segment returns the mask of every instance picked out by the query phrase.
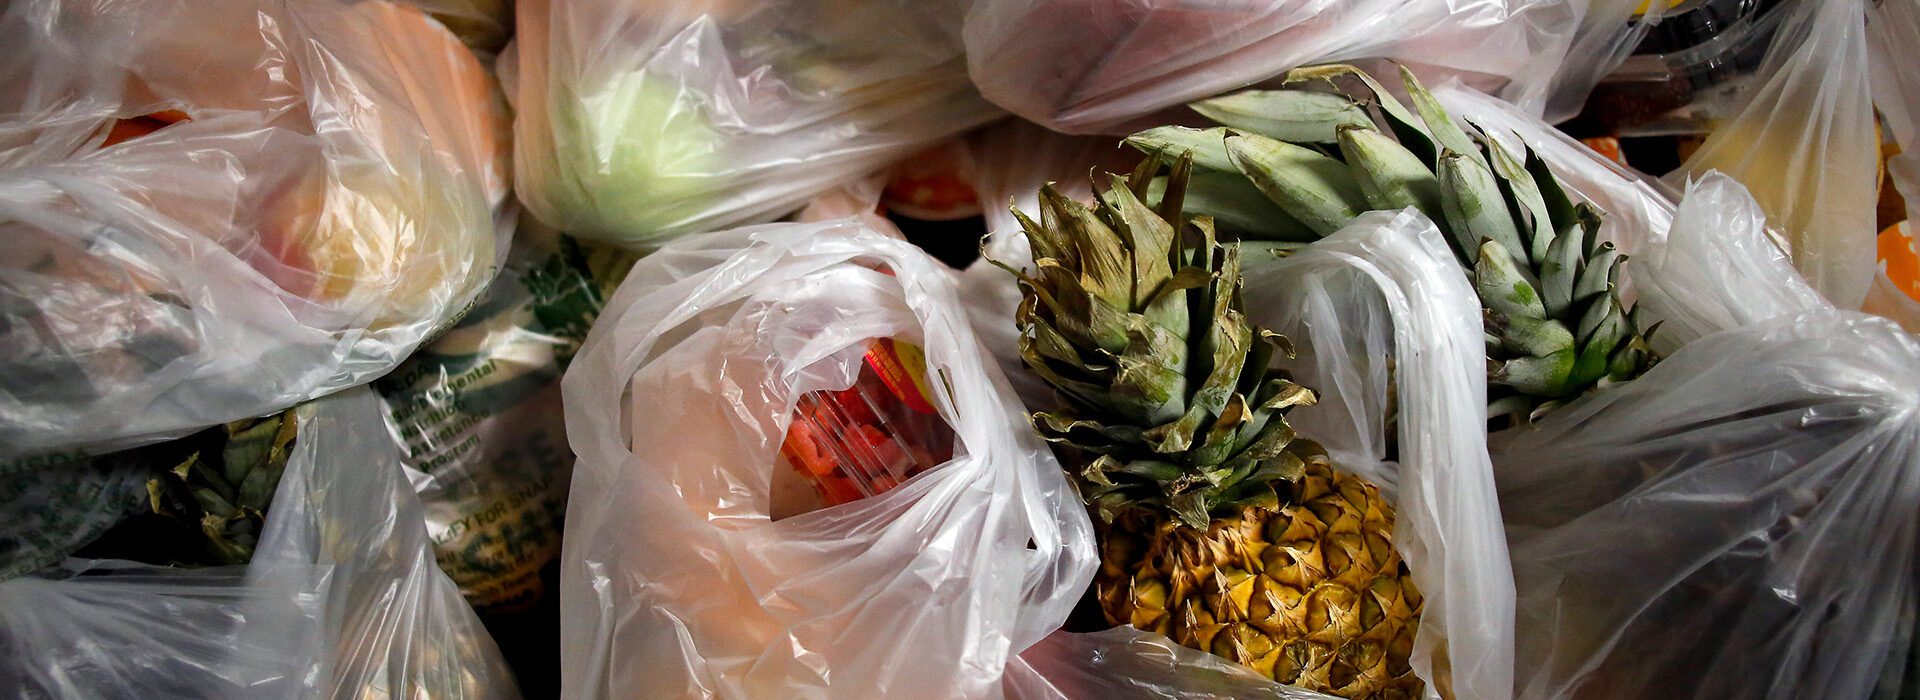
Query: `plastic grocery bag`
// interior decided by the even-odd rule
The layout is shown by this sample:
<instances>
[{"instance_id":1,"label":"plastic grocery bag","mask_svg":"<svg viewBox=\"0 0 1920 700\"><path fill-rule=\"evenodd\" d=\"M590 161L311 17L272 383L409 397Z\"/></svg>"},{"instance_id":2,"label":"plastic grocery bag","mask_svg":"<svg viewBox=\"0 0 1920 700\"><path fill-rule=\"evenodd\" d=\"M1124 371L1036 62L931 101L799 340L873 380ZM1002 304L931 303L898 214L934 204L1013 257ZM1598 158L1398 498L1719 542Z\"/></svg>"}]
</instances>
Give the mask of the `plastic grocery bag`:
<instances>
[{"instance_id":1,"label":"plastic grocery bag","mask_svg":"<svg viewBox=\"0 0 1920 700\"><path fill-rule=\"evenodd\" d=\"M1579 22L1557 71L1539 71L1519 79L1543 84L1545 94L1544 114L1547 121L1557 123L1578 115L1596 85L1610 72L1622 65L1670 9L1670 3L1641 0L1587 0L1571 4L1580 17Z\"/></svg>"},{"instance_id":2,"label":"plastic grocery bag","mask_svg":"<svg viewBox=\"0 0 1920 700\"><path fill-rule=\"evenodd\" d=\"M1477 298L1437 228L1416 211L1366 213L1341 231L1285 258L1246 258L1246 303L1253 321L1289 337L1299 354L1283 364L1296 380L1320 393L1320 401L1288 415L1298 432L1324 444L1336 463L1379 485L1398 510L1393 540L1426 599L1412 661L1432 697L1499 698L1511 695L1513 672L1513 586L1485 442L1485 358ZM1009 693L1026 698L1316 697L1275 683L1200 652L1186 652L1160 636L1131 630L1111 630L1093 635L1060 633L1025 653L1007 678Z\"/></svg>"},{"instance_id":3,"label":"plastic grocery bag","mask_svg":"<svg viewBox=\"0 0 1920 700\"><path fill-rule=\"evenodd\" d=\"M1311 64L1386 57L1470 77L1495 89L1516 79L1551 71L1568 47L1582 3L1565 0L1307 0L1288 2L1265 0L977 0L966 17L965 36L970 73L985 97L1019 116L1062 132L1124 134L1162 122L1147 118L1161 110L1284 75L1289 69ZM1530 80L1513 83L1533 94L1508 96L1529 103L1544 98L1544 86Z\"/></svg>"},{"instance_id":4,"label":"plastic grocery bag","mask_svg":"<svg viewBox=\"0 0 1920 700\"><path fill-rule=\"evenodd\" d=\"M1874 123L1874 94L1870 87L1866 21L1867 0L1827 0L1797 3L1784 17L1739 114L1713 130L1704 144L1669 179L1674 186L1716 169L1743 182L1785 236L1796 266L1814 288L1843 309L1859 308L1875 278L1875 166L1879 153Z\"/></svg>"},{"instance_id":5,"label":"plastic grocery bag","mask_svg":"<svg viewBox=\"0 0 1920 700\"><path fill-rule=\"evenodd\" d=\"M1166 637L1127 626L1091 633L1056 632L1029 649L1010 665L1004 681L1005 696L1025 700L1107 700L1117 698L1163 698L1177 700L1214 700L1220 698L1288 700L1334 700L1332 696L1276 683L1222 657L1174 643Z\"/></svg>"},{"instance_id":6,"label":"plastic grocery bag","mask_svg":"<svg viewBox=\"0 0 1920 700\"><path fill-rule=\"evenodd\" d=\"M1498 433L1491 442L1510 539L1518 597L1518 690L1523 697L1795 697L1813 689L1837 697L1892 696L1920 681L1903 677L1917 602L1914 553L1920 524L1914 470L1920 427L1914 390L1920 343L1884 320L1834 308L1795 273L1771 236L1760 204L1732 179L1712 172L1689 185L1677 208L1656 188L1485 97L1454 88L1440 94L1451 112L1517 133L1547 161L1570 189L1601 204L1610 217L1601 230L1636 255L1623 272L1660 328L1654 341L1668 356L1647 375L1565 406L1532 428Z\"/></svg>"},{"instance_id":7,"label":"plastic grocery bag","mask_svg":"<svg viewBox=\"0 0 1920 700\"><path fill-rule=\"evenodd\" d=\"M1007 660L1063 623L1093 573L1091 525L1059 466L968 326L949 273L924 252L851 219L773 224L681 239L640 260L608 305L563 379L568 434L577 455L562 566L563 694L569 697L984 696L998 688ZM955 435L953 459L866 499L775 520L770 517L771 491L791 413L802 395L852 386L867 339L893 338L922 347L932 404Z\"/></svg>"},{"instance_id":8,"label":"plastic grocery bag","mask_svg":"<svg viewBox=\"0 0 1920 700\"><path fill-rule=\"evenodd\" d=\"M461 320L417 352L393 372L374 382L392 435L405 451L406 472L423 502L429 534L441 565L473 606L492 611L524 610L546 594L539 571L560 554L562 524L573 459L566 441L559 380L608 296L634 261L630 255L601 248L589 248L524 216L505 268Z\"/></svg>"},{"instance_id":9,"label":"plastic grocery bag","mask_svg":"<svg viewBox=\"0 0 1920 700\"><path fill-rule=\"evenodd\" d=\"M1914 569L1920 487L1912 467L1920 456L1914 394L1920 350L1911 337L1882 319L1830 310L1782 317L1706 337L1688 345L1636 381L1561 410L1531 431L1502 436L1494 445L1519 590L1521 694L1527 697L1799 697L1811 691L1834 697L1890 696L1917 681L1898 677L1911 642L1915 602Z\"/></svg>"},{"instance_id":10,"label":"plastic grocery bag","mask_svg":"<svg viewBox=\"0 0 1920 700\"><path fill-rule=\"evenodd\" d=\"M256 553L248 566L183 570L112 560L71 560L35 575L0 582L0 685L30 696L180 698L227 697L514 697L513 683L494 646L445 574L436 568L417 499L401 474L401 455L386 435L376 397L359 389L300 407L298 433Z\"/></svg>"},{"instance_id":11,"label":"plastic grocery bag","mask_svg":"<svg viewBox=\"0 0 1920 700\"><path fill-rule=\"evenodd\" d=\"M633 247L655 247L670 237L777 218L822 191L994 117L997 113L968 83L958 34L963 6L959 0L817 0L653 2L539 0L518 5L517 67L508 90L516 109L516 161L519 197L544 221L578 235Z\"/></svg>"},{"instance_id":12,"label":"plastic grocery bag","mask_svg":"<svg viewBox=\"0 0 1920 700\"><path fill-rule=\"evenodd\" d=\"M1680 319L1680 334L1696 336L1642 378L1557 411L1533 430L1497 435L1493 444L1520 592L1522 694L1531 697L1798 697L1811 688L1836 697L1895 696L1920 683L1905 670L1920 593L1914 574L1920 533L1920 481L1912 467L1920 457L1920 407L1913 389L1920 377L1920 342L1883 319L1832 309L1795 278L1741 274L1765 264L1716 266L1765 247L1757 205L1732 181L1715 177L1693 187L1681 205L1662 255L1683 258L1648 274L1714 277L1724 268L1723 290ZM1780 303L1745 287L1798 284L1812 304ZM1642 287L1663 316L1682 303L1665 288Z\"/></svg>"},{"instance_id":13,"label":"plastic grocery bag","mask_svg":"<svg viewBox=\"0 0 1920 700\"><path fill-rule=\"evenodd\" d=\"M0 264L0 459L64 450L95 452L133 446L240 418L270 414L300 401L368 381L389 370L483 288L509 238L503 121L487 75L464 45L416 10L379 1L340 6L243 0L134 0L104 4L61 0L20 0L0 13L0 127L0 232L10 252Z\"/></svg>"}]
</instances>

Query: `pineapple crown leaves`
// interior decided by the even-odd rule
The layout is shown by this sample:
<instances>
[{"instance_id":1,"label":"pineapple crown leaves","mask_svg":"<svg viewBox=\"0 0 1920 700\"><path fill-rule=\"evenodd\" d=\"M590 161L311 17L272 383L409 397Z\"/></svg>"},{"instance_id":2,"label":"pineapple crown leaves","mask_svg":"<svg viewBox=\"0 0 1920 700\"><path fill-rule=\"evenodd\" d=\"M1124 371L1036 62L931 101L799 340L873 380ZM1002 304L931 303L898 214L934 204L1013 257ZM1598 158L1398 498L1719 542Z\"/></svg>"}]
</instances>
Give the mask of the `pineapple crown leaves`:
<instances>
[{"instance_id":1,"label":"pineapple crown leaves","mask_svg":"<svg viewBox=\"0 0 1920 700\"><path fill-rule=\"evenodd\" d=\"M1285 82L1325 81L1336 89L1331 93L1294 88L1243 91L1194 103L1192 109L1221 125L1213 128L1158 127L1128 137L1127 143L1155 157L1192 150L1194 167L1187 210L1222 222L1223 231L1244 237L1299 242L1331 234L1363 211L1417 208L1437 224L1470 274L1483 306L1492 393L1489 414L1533 417L1591 388L1639 376L1657 360L1647 339L1653 331L1619 296L1618 273L1626 258L1598 237L1601 214L1586 203L1575 203L1532 149L1516 155L1478 126L1461 127L1407 69L1400 68L1411 108L1365 72L1343 64L1296 69ZM1333 82L1340 77L1356 77L1368 90L1357 94Z\"/></svg>"},{"instance_id":2,"label":"pineapple crown leaves","mask_svg":"<svg viewBox=\"0 0 1920 700\"><path fill-rule=\"evenodd\" d=\"M205 458L203 450L190 453L176 465L148 481L149 504L154 512L180 521L201 532L206 561L216 564L243 564L249 561L264 524L265 514L286 466L297 423L290 412L270 417L237 421L223 426L224 441L216 458Z\"/></svg>"},{"instance_id":3,"label":"pineapple crown leaves","mask_svg":"<svg viewBox=\"0 0 1920 700\"><path fill-rule=\"evenodd\" d=\"M1270 367L1276 352L1292 352L1284 338L1250 324L1243 309L1238 245L1219 243L1209 217L1184 218L1182 208L1194 158L1184 155L1174 162L1156 194L1150 191L1160 159L1151 157L1129 177L1114 176L1092 208L1062 195L1050 185L1041 190L1038 221L1014 208L1035 260L1031 274L1001 265L1017 276L1024 295L1016 313L1023 362L1062 396L1062 407L1033 415L1034 428L1047 440L1071 446L1083 463L1075 473L1082 497L1108 521L1131 508L1161 509L1188 526L1204 527L1214 514L1249 505L1279 507L1279 482L1296 480L1304 472L1304 459L1290 451L1296 435L1283 416L1292 406L1312 404L1313 392L1279 375Z\"/></svg>"}]
</instances>

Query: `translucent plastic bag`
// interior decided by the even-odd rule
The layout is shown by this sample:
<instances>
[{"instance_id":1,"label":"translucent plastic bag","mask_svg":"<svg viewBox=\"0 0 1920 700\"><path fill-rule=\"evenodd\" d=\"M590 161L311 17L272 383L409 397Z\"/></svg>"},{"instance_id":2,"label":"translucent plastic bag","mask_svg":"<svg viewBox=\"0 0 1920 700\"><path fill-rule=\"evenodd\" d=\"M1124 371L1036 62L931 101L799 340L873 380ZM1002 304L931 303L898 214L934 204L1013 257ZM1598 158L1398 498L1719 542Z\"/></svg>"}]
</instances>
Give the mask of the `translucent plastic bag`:
<instances>
[{"instance_id":1,"label":"translucent plastic bag","mask_svg":"<svg viewBox=\"0 0 1920 700\"><path fill-rule=\"evenodd\" d=\"M856 218L752 227L678 240L639 262L611 300L563 380L569 436L577 455L562 569L563 694L569 697L649 697L984 696L996 691L1008 659L1062 624L1093 574L1091 525L1059 466L966 323L949 271L917 248L872 230ZM936 415L955 432L954 458L876 496L777 520L769 516L782 441L800 396L851 386L866 340L891 337L922 347Z\"/></svg>"},{"instance_id":2,"label":"translucent plastic bag","mask_svg":"<svg viewBox=\"0 0 1920 700\"><path fill-rule=\"evenodd\" d=\"M1366 213L1341 231L1286 258L1247 259L1245 296L1253 320L1290 338L1300 353L1285 365L1297 380L1321 393L1319 402L1289 414L1298 432L1323 443L1338 464L1378 484L1398 510L1393 544L1406 560L1426 601L1412 661L1432 697L1497 698L1510 696L1513 674L1513 587L1485 443L1484 352L1477 298L1437 228L1415 211ZM1007 678L1009 692L1018 696L1083 698L1316 697L1275 683L1200 652L1181 651L1163 637L1130 630L1111 630L1091 635L1060 633L1025 653ZM1389 461L1391 441L1399 459Z\"/></svg>"},{"instance_id":3,"label":"translucent plastic bag","mask_svg":"<svg viewBox=\"0 0 1920 700\"><path fill-rule=\"evenodd\" d=\"M1563 409L1533 431L1502 436L1494 445L1519 590L1521 694L1527 697L1802 697L1811 692L1833 697L1866 697L1915 685L1899 678L1913 627L1919 488L1912 467L1920 455L1914 396L1920 346L1890 323L1864 315L1825 311L1778 318L1696 340L1636 381Z\"/></svg>"},{"instance_id":4,"label":"translucent plastic bag","mask_svg":"<svg viewBox=\"0 0 1920 700\"><path fill-rule=\"evenodd\" d=\"M1920 428L1915 396L1920 344L1886 321L1835 309L1797 275L1770 235L1760 205L1736 181L1713 172L1690 184L1676 208L1660 190L1483 96L1453 88L1440 96L1452 112L1520 134L1581 195L1601 203L1611 217L1601 231L1637 256L1623 271L1651 315L1663 323L1654 341L1668 356L1647 375L1565 406L1532 428L1499 433L1491 440L1518 587L1518 690L1522 697L1798 697L1812 691L1835 697L1893 696L1917 682L1903 677L1919 593L1914 578L1920 521L1914 472Z\"/></svg>"},{"instance_id":5,"label":"translucent plastic bag","mask_svg":"<svg viewBox=\"0 0 1920 700\"><path fill-rule=\"evenodd\" d=\"M389 370L483 288L508 240L505 126L490 80L467 49L417 10L378 1L339 6L247 0L134 0L105 4L64 0L21 0L0 13L0 106L0 233L10 252L0 264L0 459L57 450L105 451L151 441L239 418L273 413L300 401L364 382Z\"/></svg>"},{"instance_id":6,"label":"translucent plastic bag","mask_svg":"<svg viewBox=\"0 0 1920 700\"><path fill-rule=\"evenodd\" d=\"M495 647L453 585L435 565L416 496L401 474L401 455L385 434L376 397L361 389L300 407L298 435L253 560L247 566L177 570L122 561L69 559L56 569L0 583L0 686L34 697L514 697L513 682Z\"/></svg>"},{"instance_id":7,"label":"translucent plastic bag","mask_svg":"<svg viewBox=\"0 0 1920 700\"><path fill-rule=\"evenodd\" d=\"M1556 123L1572 117L1580 112L1589 95L1602 78L1622 64L1666 13L1669 3L1640 0L1589 0L1573 4L1581 17L1558 70L1537 72L1521 79L1544 83L1544 113L1547 120Z\"/></svg>"},{"instance_id":8,"label":"translucent plastic bag","mask_svg":"<svg viewBox=\"0 0 1920 700\"><path fill-rule=\"evenodd\" d=\"M1179 700L1214 700L1220 698L1288 700L1334 700L1334 696L1278 684L1224 658L1177 644L1163 636L1125 626L1094 633L1056 632L1021 654L1009 667L1004 683L1005 696L1022 700L1110 700L1118 698L1143 698Z\"/></svg>"},{"instance_id":9,"label":"translucent plastic bag","mask_svg":"<svg viewBox=\"0 0 1920 700\"><path fill-rule=\"evenodd\" d=\"M940 139L992 119L997 113L967 82L958 33L963 9L959 0L817 0L654 2L539 0L518 5L517 69L508 89L516 107L516 161L519 197L544 221L577 235L634 247L655 246L676 235L772 219L800 207L810 197L858 174L873 170Z\"/></svg>"},{"instance_id":10,"label":"translucent plastic bag","mask_svg":"<svg viewBox=\"0 0 1920 700\"><path fill-rule=\"evenodd\" d=\"M1494 89L1514 79L1550 71L1565 52L1577 19L1576 4L1567 0L1055 0L977 0L966 17L965 36L970 73L985 97L1019 116L1062 132L1123 134L1160 123L1146 118L1158 111L1276 77L1301 65L1388 57L1474 78ZM1541 85L1514 99L1530 102L1545 95Z\"/></svg>"},{"instance_id":11,"label":"translucent plastic bag","mask_svg":"<svg viewBox=\"0 0 1920 700\"><path fill-rule=\"evenodd\" d=\"M1819 292L1843 309L1859 308L1875 278L1875 170L1879 152L1874 123L1874 95L1870 86L1866 20L1867 0L1824 0L1794 4L1783 18L1743 109L1730 121L1717 127L1680 170L1667 177L1674 186L1716 169L1743 182L1785 237L1796 267Z\"/></svg>"},{"instance_id":12,"label":"translucent plastic bag","mask_svg":"<svg viewBox=\"0 0 1920 700\"><path fill-rule=\"evenodd\" d=\"M428 529L440 562L472 605L492 613L529 608L546 595L540 569L559 556L566 497L573 462L561 409L560 378L606 299L633 262L631 255L585 246L524 216L505 268L461 320L373 385L381 396L391 433L405 452L407 472L424 505Z\"/></svg>"}]
</instances>

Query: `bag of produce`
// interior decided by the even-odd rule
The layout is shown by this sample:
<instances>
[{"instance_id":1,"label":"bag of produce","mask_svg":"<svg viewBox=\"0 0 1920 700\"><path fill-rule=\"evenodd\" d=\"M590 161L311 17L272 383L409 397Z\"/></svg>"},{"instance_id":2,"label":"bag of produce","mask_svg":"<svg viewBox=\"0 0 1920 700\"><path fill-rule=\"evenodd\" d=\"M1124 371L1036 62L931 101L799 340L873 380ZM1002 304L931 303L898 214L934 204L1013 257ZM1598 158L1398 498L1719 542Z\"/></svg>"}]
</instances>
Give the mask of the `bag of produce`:
<instances>
[{"instance_id":1,"label":"bag of produce","mask_svg":"<svg viewBox=\"0 0 1920 700\"><path fill-rule=\"evenodd\" d=\"M515 697L514 684L491 640L435 562L417 498L402 475L401 454L386 435L375 396L356 390L301 406L283 415L238 422L191 438L73 464L9 465L0 474L0 485L16 497L0 500L6 528L0 551L0 632L0 686L35 697L221 697L231 695L287 697ZM120 526L25 576L14 566L52 538L67 537L58 508L99 509L109 496L132 495ZM72 475L84 471L116 474L104 492L76 492Z\"/></svg>"},{"instance_id":2,"label":"bag of produce","mask_svg":"<svg viewBox=\"0 0 1920 700\"><path fill-rule=\"evenodd\" d=\"M1153 124L1156 112L1283 75L1288 70L1305 64L1391 57L1469 78L1494 90L1513 81L1516 89L1535 84L1524 77L1551 72L1565 52L1584 2L1561 0L1491 0L1469 3L1426 0L1318 0L1276 3L1269 0L978 0L968 12L964 32L970 72L982 94L999 106L1027 119L1062 132L1123 134ZM1507 95L1526 102L1542 95Z\"/></svg>"},{"instance_id":3,"label":"bag of produce","mask_svg":"<svg viewBox=\"0 0 1920 700\"><path fill-rule=\"evenodd\" d=\"M1674 188L1715 169L1741 180L1760 201L1799 268L1816 289L1843 308L1856 308L1872 292L1875 312L1918 320L1915 303L1904 293L1889 295L1875 268L1875 235L1886 225L1875 223L1875 169L1882 141L1874 116L1878 111L1895 147L1912 140L1905 102L1912 99L1900 76L1908 49L1920 38L1911 3L1876 3L1865 0L1765 3L1707 0L1682 3L1606 0L1593 4L1589 19L1604 13L1613 17L1575 43L1548 116L1561 119L1579 112L1580 129L1603 128L1626 136L1688 135L1681 150L1685 166L1665 176ZM1889 169L1880 175L1881 190L1888 185Z\"/></svg>"},{"instance_id":4,"label":"bag of produce","mask_svg":"<svg viewBox=\"0 0 1920 700\"><path fill-rule=\"evenodd\" d=\"M567 697L778 696L805 695L979 697L995 693L1009 659L1059 626L1084 589L1094 565L1089 522L1052 455L968 325L950 273L923 252L852 217L821 222L771 224L676 240L640 261L608 304L563 379L568 436L577 455L562 564L562 680Z\"/></svg>"},{"instance_id":5,"label":"bag of produce","mask_svg":"<svg viewBox=\"0 0 1920 700\"><path fill-rule=\"evenodd\" d=\"M1724 319L1757 318L1689 342L1644 377L1493 443L1520 591L1522 689L1541 697L1602 691L1617 697L1795 697L1811 689L1846 697L1891 696L1918 683L1907 667L1916 602L1914 550L1920 545L1920 484L1913 477L1920 439L1913 388L1920 379L1920 343L1883 319L1821 307L1801 310L1741 292L1746 285L1800 283L1790 277L1753 277L1734 282L1685 325L1709 326ZM1766 247L1757 206L1724 178L1705 181L1688 192L1668 236L1676 273L1702 275L1727 258ZM1744 245L1699 241L1738 236Z\"/></svg>"},{"instance_id":6,"label":"bag of produce","mask_svg":"<svg viewBox=\"0 0 1920 700\"><path fill-rule=\"evenodd\" d=\"M1715 125L1705 142L1668 181L1675 186L1717 170L1743 182L1784 237L1795 264L1811 286L1842 309L1859 309L1876 277L1875 174L1879 151L1874 112L1877 95L1870 85L1866 17L1869 0L1830 0L1798 3L1784 15L1761 68L1741 95L1745 104L1725 123ZM1910 36L1902 55L1910 55L1911 43L1920 36Z\"/></svg>"},{"instance_id":7,"label":"bag of produce","mask_svg":"<svg viewBox=\"0 0 1920 700\"><path fill-rule=\"evenodd\" d=\"M674 236L775 219L842 181L888 164L940 139L992 119L998 111L979 97L967 79L958 32L964 5L956 0L818 0L649 2L538 0L518 6L517 65L508 91L515 106L517 194L541 220L579 236L637 248L654 247Z\"/></svg>"},{"instance_id":8,"label":"bag of produce","mask_svg":"<svg viewBox=\"0 0 1920 700\"><path fill-rule=\"evenodd\" d=\"M494 613L526 610L546 594L540 569L559 556L566 495L573 463L561 410L560 378L606 299L633 262L631 255L587 247L524 216L505 267L460 321L373 385L383 400L389 428L405 452L408 475L424 504L428 530L441 565L475 608Z\"/></svg>"},{"instance_id":9,"label":"bag of produce","mask_svg":"<svg viewBox=\"0 0 1920 700\"><path fill-rule=\"evenodd\" d=\"M1494 436L1492 444L1518 589L1518 689L1527 697L1797 697L1813 689L1839 697L1898 696L1916 686L1909 656L1917 596L1913 555L1920 529L1912 467L1920 434L1913 394L1920 343L1884 320L1834 308L1797 275L1771 235L1761 205L1733 180L1712 172L1690 185L1677 208L1649 184L1505 105L1466 90L1442 90L1441 98L1459 114L1496 132L1515 132L1564 175L1563 182L1592 201L1608 200L1617 217L1606 230L1637 257L1626 273L1648 314L1663 323L1655 344L1668 355L1640 379L1576 402L1533 425Z\"/></svg>"},{"instance_id":10,"label":"bag of produce","mask_svg":"<svg viewBox=\"0 0 1920 700\"><path fill-rule=\"evenodd\" d=\"M1484 439L1485 360L1477 298L1436 227L1417 211L1373 213L1283 259L1255 244L1217 244L1212 218L1188 218L1182 208L1196 164L1183 156L1161 180L1157 157L1101 189L1092 209L1046 187L1036 218L1020 218L1035 264L1021 275L1020 352L1028 368L1059 392L1058 408L1035 415L1035 428L1056 443L1097 519L1102 563L1093 590L1109 623L1138 627L1237 662L1276 682L1344 697L1505 697L1512 681L1512 587Z\"/></svg>"},{"instance_id":11,"label":"bag of produce","mask_svg":"<svg viewBox=\"0 0 1920 700\"><path fill-rule=\"evenodd\" d=\"M22 0L0 12L0 103L10 106L0 116L0 232L10 252L0 269L0 459L72 449L97 454L273 411L380 376L462 309L488 281L508 240L505 126L489 78L466 48L417 10L379 1L337 6L240 0L136 0L107 4L46 0Z\"/></svg>"}]
</instances>

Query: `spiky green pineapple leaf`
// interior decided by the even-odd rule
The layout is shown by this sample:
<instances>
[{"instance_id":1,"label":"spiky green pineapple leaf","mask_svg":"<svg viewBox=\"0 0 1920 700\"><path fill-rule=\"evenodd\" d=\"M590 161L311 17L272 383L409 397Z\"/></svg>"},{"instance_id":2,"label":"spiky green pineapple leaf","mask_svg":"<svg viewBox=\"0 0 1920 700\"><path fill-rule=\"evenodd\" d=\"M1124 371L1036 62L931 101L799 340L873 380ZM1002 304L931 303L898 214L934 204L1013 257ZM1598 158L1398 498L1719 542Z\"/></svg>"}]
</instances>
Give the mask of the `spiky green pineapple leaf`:
<instances>
[{"instance_id":1,"label":"spiky green pineapple leaf","mask_svg":"<svg viewBox=\"0 0 1920 700\"><path fill-rule=\"evenodd\" d=\"M1282 413L1313 398L1306 388L1272 377L1269 363L1285 345L1283 339L1253 326L1244 316L1238 246L1218 242L1209 216L1188 216L1177 208L1191 175L1191 155L1180 156L1156 205L1144 198L1158 164L1144 165L1129 177L1111 179L1083 215L1052 191L1043 193L1041 218L1020 217L1036 259L1031 273L1002 266L1018 276L1024 299L1016 310L1023 362L1062 396L1064 407L1032 418L1037 433L1068 450L1064 457L1082 498L1105 520L1131 507L1152 509L1202 527L1214 511L1271 501L1277 491L1272 484L1253 484L1252 479L1298 478L1281 457L1296 443ZM1102 236L1119 245L1107 250Z\"/></svg>"},{"instance_id":2,"label":"spiky green pineapple leaf","mask_svg":"<svg viewBox=\"0 0 1920 700\"><path fill-rule=\"evenodd\" d=\"M1291 70L1286 82L1325 81L1337 94L1314 92L1288 98L1272 91L1249 91L1203 101L1195 109L1219 117L1226 130L1151 131L1135 144L1169 149L1175 138L1184 139L1216 165L1223 155L1245 181L1314 236L1331 234L1362 211L1416 207L1428 213L1448 239L1484 298L1491 402L1533 401L1529 410L1499 412L1531 417L1562 403L1569 397L1638 375L1657 361L1643 327L1618 294L1622 260L1599 234L1600 215L1588 204L1576 203L1535 150L1522 147L1517 155L1481 126L1455 120L1409 70L1400 69L1406 104L1369 75L1349 65L1328 65ZM1220 201L1218 216L1243 240L1283 237L1241 230L1273 217L1251 204L1244 184L1195 177L1187 197L1205 207ZM1320 130L1332 123L1299 106L1318 105L1350 115L1340 99L1368 112L1372 127L1344 119L1331 126L1337 151L1322 136L1262 141L1257 132L1280 133L1264 123L1308 123ZM1490 240L1512 260L1489 266L1478 258ZM1262 103L1279 113L1262 122L1256 110Z\"/></svg>"}]
</instances>

